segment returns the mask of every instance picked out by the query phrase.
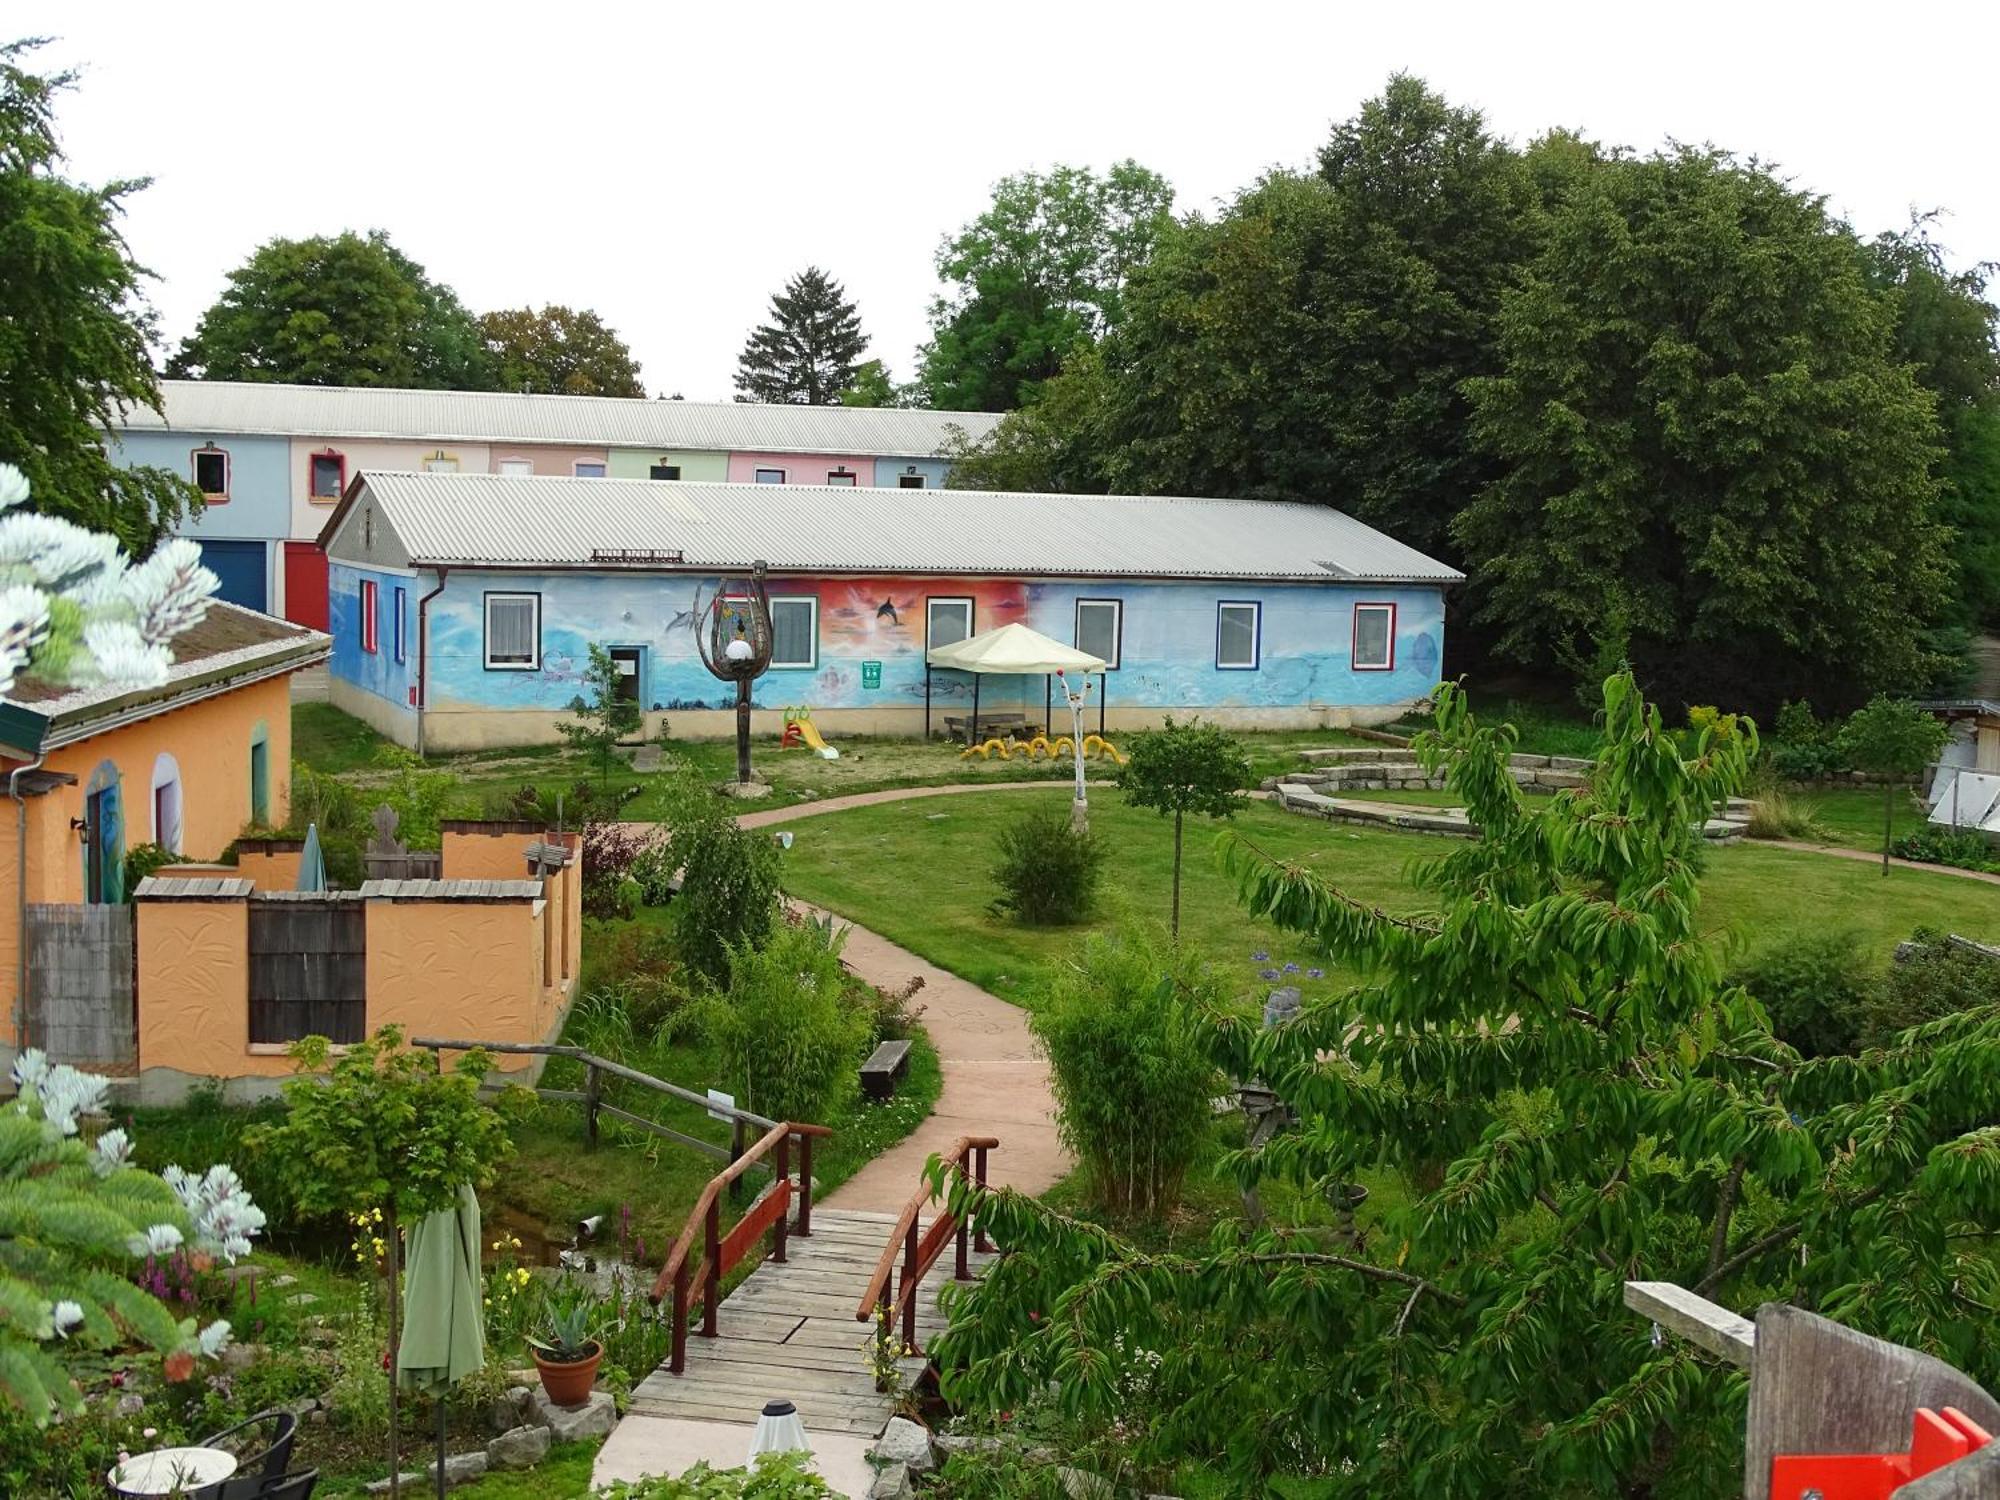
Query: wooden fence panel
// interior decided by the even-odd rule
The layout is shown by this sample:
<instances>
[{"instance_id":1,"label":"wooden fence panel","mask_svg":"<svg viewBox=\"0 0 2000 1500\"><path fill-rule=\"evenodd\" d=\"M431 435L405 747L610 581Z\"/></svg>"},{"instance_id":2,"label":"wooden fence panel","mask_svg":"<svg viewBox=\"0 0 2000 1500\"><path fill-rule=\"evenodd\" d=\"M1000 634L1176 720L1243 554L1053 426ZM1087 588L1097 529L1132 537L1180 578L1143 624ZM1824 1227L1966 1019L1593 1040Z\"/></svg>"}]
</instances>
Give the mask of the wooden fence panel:
<instances>
[{"instance_id":1,"label":"wooden fence panel","mask_svg":"<svg viewBox=\"0 0 2000 1500\"><path fill-rule=\"evenodd\" d=\"M27 906L27 1028L30 1044L43 1048L53 1062L107 1071L133 1068L137 1060L135 985L134 908L123 904L33 904Z\"/></svg>"},{"instance_id":2,"label":"wooden fence panel","mask_svg":"<svg viewBox=\"0 0 2000 1500\"><path fill-rule=\"evenodd\" d=\"M282 1043L317 1034L338 1043L362 1041L365 1027L365 908L354 896L272 898L252 897L248 913L250 1042Z\"/></svg>"}]
</instances>

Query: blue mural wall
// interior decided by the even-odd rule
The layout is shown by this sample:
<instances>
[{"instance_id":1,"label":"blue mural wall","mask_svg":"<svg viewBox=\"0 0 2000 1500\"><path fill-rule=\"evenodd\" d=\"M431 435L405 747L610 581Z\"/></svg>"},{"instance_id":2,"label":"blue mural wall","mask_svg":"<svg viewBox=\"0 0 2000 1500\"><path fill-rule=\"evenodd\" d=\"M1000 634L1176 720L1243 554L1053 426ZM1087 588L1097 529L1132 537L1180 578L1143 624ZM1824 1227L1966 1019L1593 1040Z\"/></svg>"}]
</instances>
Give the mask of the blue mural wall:
<instances>
[{"instance_id":1,"label":"blue mural wall","mask_svg":"<svg viewBox=\"0 0 2000 1500\"><path fill-rule=\"evenodd\" d=\"M210 443L227 451L230 463L230 495L226 504L210 504L201 515L183 523L178 534L200 539L270 539L287 537L290 531L289 440L283 437L193 434L177 431L129 430L112 434L107 445L113 462L125 467L155 466L193 481L192 451Z\"/></svg>"},{"instance_id":2,"label":"blue mural wall","mask_svg":"<svg viewBox=\"0 0 2000 1500\"><path fill-rule=\"evenodd\" d=\"M419 580L408 575L334 563L329 568L329 630L333 640L332 674L401 708L409 709L416 670L415 611ZM363 649L361 581L374 581L377 649L372 653ZM404 625L402 660L398 660L396 616L400 604Z\"/></svg>"},{"instance_id":3,"label":"blue mural wall","mask_svg":"<svg viewBox=\"0 0 2000 1500\"><path fill-rule=\"evenodd\" d=\"M926 488L943 488L951 465L942 459L904 458L882 457L875 460L873 484L878 487L895 488L899 486L900 477L912 470L926 477Z\"/></svg>"},{"instance_id":4,"label":"blue mural wall","mask_svg":"<svg viewBox=\"0 0 2000 1500\"><path fill-rule=\"evenodd\" d=\"M1381 706L1419 699L1437 684L1443 643L1442 597L1438 589L1319 584L1244 584L873 577L772 579L772 597L809 597L818 600L818 660L812 667L774 668L759 681L755 700L762 707L871 708L921 706L925 696L924 637L927 597L973 598L975 634L1017 619L1062 642L1073 641L1076 599L1118 599L1123 605L1121 664L1107 683L1110 704L1154 708L1336 706ZM430 705L437 707L562 710L580 689L591 643L644 648L640 700L649 710L731 706L728 690L702 667L691 630L698 587L704 601L715 595L719 580L624 574L455 572L430 608ZM483 653L483 598L487 591L534 593L541 599L541 664L535 671L485 669ZM1216 667L1217 603L1254 600L1262 606L1259 666L1252 671ZM1355 603L1389 603L1397 606L1393 671L1355 671L1350 662ZM334 672L380 674L383 662L360 657L341 610L353 610L356 570L334 566ZM1011 696L1040 705L1044 680L985 679L981 702L1002 705ZM970 678L941 670L933 674L933 702L947 705L971 698ZM879 687L866 687L865 663L880 663Z\"/></svg>"}]
</instances>

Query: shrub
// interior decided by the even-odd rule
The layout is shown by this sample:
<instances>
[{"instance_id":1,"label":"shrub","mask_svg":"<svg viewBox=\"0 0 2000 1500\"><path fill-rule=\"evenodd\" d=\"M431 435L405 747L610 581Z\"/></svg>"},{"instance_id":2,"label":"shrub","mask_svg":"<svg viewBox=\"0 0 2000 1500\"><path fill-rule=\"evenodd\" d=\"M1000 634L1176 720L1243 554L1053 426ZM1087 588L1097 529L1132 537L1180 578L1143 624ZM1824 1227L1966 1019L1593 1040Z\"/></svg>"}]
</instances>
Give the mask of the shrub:
<instances>
[{"instance_id":1,"label":"shrub","mask_svg":"<svg viewBox=\"0 0 2000 1500\"><path fill-rule=\"evenodd\" d=\"M1932 929L1918 929L1874 988L1864 1009L1864 1040L1871 1045L1886 1045L1898 1032L1950 1015L2000 1006L2000 959L1974 950Z\"/></svg>"},{"instance_id":2,"label":"shrub","mask_svg":"<svg viewBox=\"0 0 2000 1500\"><path fill-rule=\"evenodd\" d=\"M1844 773L1852 768L1840 744L1839 725L1820 721L1807 701L1783 703L1774 719L1770 747L1770 763L1775 774L1785 780L1807 781Z\"/></svg>"},{"instance_id":3,"label":"shrub","mask_svg":"<svg viewBox=\"0 0 2000 1500\"><path fill-rule=\"evenodd\" d=\"M440 820L456 791L457 779L452 773L428 769L423 759L412 752L391 743L377 748L375 765L392 774L376 798L391 807L398 815L397 838L410 849L438 849L441 845Z\"/></svg>"},{"instance_id":4,"label":"shrub","mask_svg":"<svg viewBox=\"0 0 2000 1500\"><path fill-rule=\"evenodd\" d=\"M731 950L761 946L769 936L778 910L779 849L769 834L740 828L730 807L689 770L685 770L666 789L665 834L637 873L642 892L649 903L668 899L667 881L678 871L684 883L669 903L669 921L683 961L689 968L719 984L731 974Z\"/></svg>"},{"instance_id":5,"label":"shrub","mask_svg":"<svg viewBox=\"0 0 2000 1500\"><path fill-rule=\"evenodd\" d=\"M183 857L156 843L147 843L134 846L126 852L123 868L123 890L128 901L140 882L163 867L180 861Z\"/></svg>"},{"instance_id":6,"label":"shrub","mask_svg":"<svg viewBox=\"0 0 2000 1500\"><path fill-rule=\"evenodd\" d=\"M814 1500L839 1494L807 1467L808 1455L796 1453L770 1453L759 1455L750 1468L715 1470L703 1460L678 1477L662 1476L648 1477L635 1481L618 1480L598 1493L601 1500Z\"/></svg>"},{"instance_id":7,"label":"shrub","mask_svg":"<svg viewBox=\"0 0 2000 1500\"><path fill-rule=\"evenodd\" d=\"M1773 786L1759 793L1753 802L1746 832L1749 837L1759 839L1789 839L1825 841L1827 832L1814 816L1812 805Z\"/></svg>"},{"instance_id":8,"label":"shrub","mask_svg":"<svg viewBox=\"0 0 2000 1500\"><path fill-rule=\"evenodd\" d=\"M1095 934L1085 941L1079 960L1062 966L1048 983L1029 1022L1050 1062L1060 1136L1083 1166L1092 1200L1111 1211L1158 1217L1176 1202L1183 1177L1209 1138L1210 1101L1223 1082L1196 1029L1196 1012L1219 1003L1219 989L1199 958L1182 948L1162 947L1136 937Z\"/></svg>"},{"instance_id":9,"label":"shrub","mask_svg":"<svg viewBox=\"0 0 2000 1500\"><path fill-rule=\"evenodd\" d=\"M858 1087L858 1063L874 1037L870 1017L850 999L848 977L839 957L843 936L818 923L780 924L764 948L736 947L727 952L727 992L707 996L688 1012L689 1021L716 1047L726 1075L738 1083L742 1107L771 1118L807 1122L823 1120Z\"/></svg>"},{"instance_id":10,"label":"shrub","mask_svg":"<svg viewBox=\"0 0 2000 1500\"><path fill-rule=\"evenodd\" d=\"M1008 913L1033 926L1063 925L1083 921L1092 910L1105 856L1104 846L1094 833L1072 827L1067 803L1039 802L1002 829L998 838L999 858L992 875L1002 891L990 907L996 914Z\"/></svg>"},{"instance_id":11,"label":"shrub","mask_svg":"<svg viewBox=\"0 0 2000 1500\"><path fill-rule=\"evenodd\" d=\"M1896 857L1920 862L1946 865L1971 870L2000 873L2000 851L1979 833L1927 824L1896 839L1891 847Z\"/></svg>"},{"instance_id":12,"label":"shrub","mask_svg":"<svg viewBox=\"0 0 2000 1500\"><path fill-rule=\"evenodd\" d=\"M1808 1058L1858 1051L1875 985L1857 935L1851 932L1807 932L1782 940L1739 963L1729 975L1730 982L1742 985L1765 1006L1774 1033Z\"/></svg>"},{"instance_id":13,"label":"shrub","mask_svg":"<svg viewBox=\"0 0 2000 1500\"><path fill-rule=\"evenodd\" d=\"M489 793L484 804L487 816L499 820L533 822L551 829L584 827L593 822L617 822L625 805L642 790L637 784L605 785L582 779L564 790L527 784L513 790Z\"/></svg>"},{"instance_id":14,"label":"shrub","mask_svg":"<svg viewBox=\"0 0 2000 1500\"><path fill-rule=\"evenodd\" d=\"M636 862L657 840L657 835L648 830L610 821L585 825L583 836L583 872L580 899L584 916L609 920L630 917L640 898L641 889L632 872Z\"/></svg>"},{"instance_id":15,"label":"shrub","mask_svg":"<svg viewBox=\"0 0 2000 1500\"><path fill-rule=\"evenodd\" d=\"M609 928L594 933L586 952L582 987L586 997L602 994L625 1015L634 1034L654 1032L689 1001L688 975L680 961L671 934L655 925L636 924Z\"/></svg>"}]
</instances>

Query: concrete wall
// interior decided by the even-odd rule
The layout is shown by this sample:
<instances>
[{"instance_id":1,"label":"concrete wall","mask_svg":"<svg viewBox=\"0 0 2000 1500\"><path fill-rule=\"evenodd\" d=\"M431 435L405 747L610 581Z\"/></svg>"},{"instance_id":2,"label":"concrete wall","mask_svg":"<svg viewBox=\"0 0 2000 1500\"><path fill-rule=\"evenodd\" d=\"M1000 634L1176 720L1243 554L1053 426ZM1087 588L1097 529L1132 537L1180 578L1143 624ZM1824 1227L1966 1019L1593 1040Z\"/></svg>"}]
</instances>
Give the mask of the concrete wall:
<instances>
[{"instance_id":1,"label":"concrete wall","mask_svg":"<svg viewBox=\"0 0 2000 1500\"><path fill-rule=\"evenodd\" d=\"M177 534L200 539L276 539L288 536L290 509L289 440L282 437L139 430L113 433L107 444L112 461L123 467L156 466L193 482L193 451L211 443L229 455L230 489L226 502L211 501L202 513L179 526Z\"/></svg>"},{"instance_id":2,"label":"concrete wall","mask_svg":"<svg viewBox=\"0 0 2000 1500\"><path fill-rule=\"evenodd\" d=\"M498 474L507 471L502 467L512 461L527 461L533 474L560 477L573 477L577 463L595 463L608 466L609 458L607 450L599 448L518 444L495 444L490 447L491 472Z\"/></svg>"},{"instance_id":3,"label":"concrete wall","mask_svg":"<svg viewBox=\"0 0 2000 1500\"><path fill-rule=\"evenodd\" d=\"M916 735L924 725L927 600L971 597L974 633L1019 620L1062 642L1074 639L1077 599L1117 599L1123 606L1120 666L1108 674L1107 723L1127 728L1155 724L1163 713L1199 711L1240 727L1306 727L1383 722L1436 686L1442 651L1442 599L1438 589L1321 584L1235 584L888 577L850 578L780 577L771 582L772 596L818 600L818 662L813 668L774 668L757 683L758 724L776 732L784 705L811 703L826 730ZM732 693L702 667L687 621L698 588L710 598L721 581L676 575L579 572L500 574L459 570L430 608L430 703L424 734L431 748L473 748L554 739L554 724L581 688L590 642L643 647L641 694L650 732L664 715L676 737L732 734ZM542 601L542 661L535 671L486 670L483 655L483 596L489 589L538 593ZM1254 601L1262 605L1261 657L1255 670L1220 670L1214 663L1219 600ZM1350 662L1354 604L1386 602L1397 606L1394 670L1357 672ZM984 678L980 691L982 709L1042 711L1045 682L1038 678ZM934 722L969 711L972 685L963 674L935 672L929 683ZM371 699L359 674L346 680L336 654L333 698L343 706ZM371 716L387 732L413 744L415 725Z\"/></svg>"},{"instance_id":4,"label":"concrete wall","mask_svg":"<svg viewBox=\"0 0 2000 1500\"><path fill-rule=\"evenodd\" d=\"M333 639L332 678L381 700L390 708L406 711L413 706L417 664L416 614L419 598L431 585L414 574L335 563L329 567L329 631ZM375 651L364 650L362 582L375 584ZM402 616L404 650L400 659L396 649L396 620Z\"/></svg>"},{"instance_id":5,"label":"concrete wall","mask_svg":"<svg viewBox=\"0 0 2000 1500\"><path fill-rule=\"evenodd\" d=\"M728 459L728 481L738 483L753 483L757 469L783 469L788 485L824 485L830 473L843 468L854 473L856 486L870 485L876 469L876 458L864 455L797 454L732 452Z\"/></svg>"},{"instance_id":6,"label":"concrete wall","mask_svg":"<svg viewBox=\"0 0 2000 1500\"><path fill-rule=\"evenodd\" d=\"M926 488L943 488L950 472L950 463L941 459L924 459L881 457L874 461L874 485L891 489L899 486L900 478L912 469L926 478Z\"/></svg>"},{"instance_id":7,"label":"concrete wall","mask_svg":"<svg viewBox=\"0 0 2000 1500\"><path fill-rule=\"evenodd\" d=\"M729 455L722 451L670 451L614 449L609 453L609 476L616 478L649 478L651 466L659 464L680 466L682 482L722 482L728 479Z\"/></svg>"},{"instance_id":8,"label":"concrete wall","mask_svg":"<svg viewBox=\"0 0 2000 1500\"><path fill-rule=\"evenodd\" d=\"M332 450L345 456L348 481L363 469L423 471L427 461L441 454L458 460L458 472L479 473L492 472L492 447L484 443L405 442L339 438L295 437L290 439L291 538L315 541L337 505L337 500L317 501L309 497L310 457Z\"/></svg>"}]
</instances>

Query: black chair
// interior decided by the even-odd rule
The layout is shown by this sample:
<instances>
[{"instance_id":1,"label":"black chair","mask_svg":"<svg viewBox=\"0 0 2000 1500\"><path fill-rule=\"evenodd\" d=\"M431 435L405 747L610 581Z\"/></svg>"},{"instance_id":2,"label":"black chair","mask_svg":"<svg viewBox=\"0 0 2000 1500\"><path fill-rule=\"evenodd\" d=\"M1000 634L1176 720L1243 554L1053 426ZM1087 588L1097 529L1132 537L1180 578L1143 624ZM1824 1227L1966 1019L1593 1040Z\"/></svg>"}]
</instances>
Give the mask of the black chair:
<instances>
[{"instance_id":1,"label":"black chair","mask_svg":"<svg viewBox=\"0 0 2000 1500\"><path fill-rule=\"evenodd\" d=\"M202 1440L200 1446L225 1451L238 1458L235 1482L250 1478L266 1479L284 1476L289 1465L298 1423L297 1415L290 1411L272 1409L261 1412L230 1428Z\"/></svg>"},{"instance_id":2,"label":"black chair","mask_svg":"<svg viewBox=\"0 0 2000 1500\"><path fill-rule=\"evenodd\" d=\"M292 1474L237 1476L225 1481L211 1492L215 1500L308 1500L319 1480L319 1471L315 1469Z\"/></svg>"}]
</instances>

